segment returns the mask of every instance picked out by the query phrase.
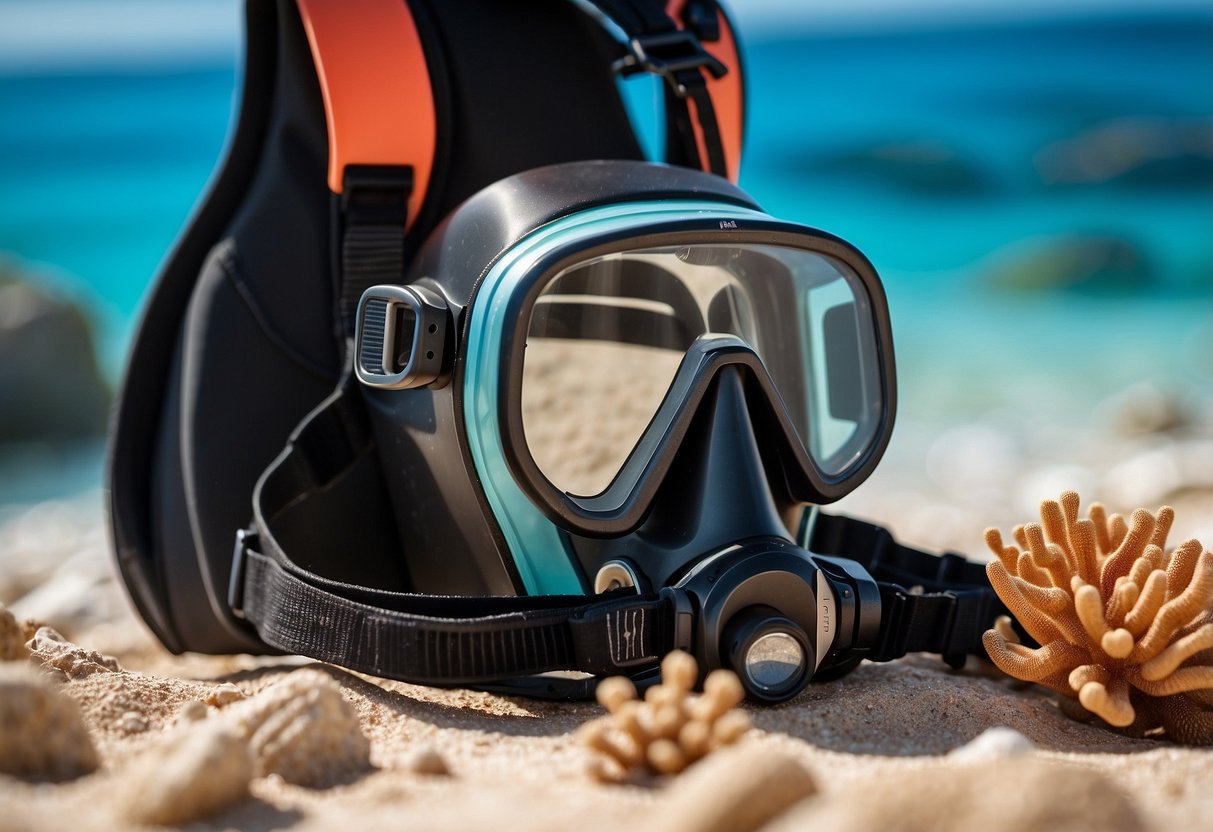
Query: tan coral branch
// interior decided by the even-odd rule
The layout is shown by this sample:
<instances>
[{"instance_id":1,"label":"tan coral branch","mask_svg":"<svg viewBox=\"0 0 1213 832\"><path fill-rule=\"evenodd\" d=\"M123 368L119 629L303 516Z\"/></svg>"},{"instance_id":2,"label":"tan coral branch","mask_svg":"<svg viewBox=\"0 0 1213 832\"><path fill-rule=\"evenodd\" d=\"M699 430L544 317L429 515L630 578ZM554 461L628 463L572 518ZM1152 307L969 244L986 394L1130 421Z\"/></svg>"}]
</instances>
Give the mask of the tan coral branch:
<instances>
[{"instance_id":1,"label":"tan coral branch","mask_svg":"<svg viewBox=\"0 0 1213 832\"><path fill-rule=\"evenodd\" d=\"M1109 520L1104 507L1101 503L1095 502L1090 507L1088 513L1094 527L1098 548L1101 553L1111 552L1112 546L1109 529Z\"/></svg>"},{"instance_id":2,"label":"tan coral branch","mask_svg":"<svg viewBox=\"0 0 1213 832\"><path fill-rule=\"evenodd\" d=\"M1070 534L1073 547L1075 551L1077 575L1086 583L1099 583L1099 564L1097 546L1097 539L1094 521L1087 519L1078 521L1070 528Z\"/></svg>"},{"instance_id":3,"label":"tan coral branch","mask_svg":"<svg viewBox=\"0 0 1213 832\"><path fill-rule=\"evenodd\" d=\"M1136 602L1140 594L1140 586L1126 579L1118 583L1113 590L1111 598L1106 607L1105 615L1110 627L1118 628L1123 624L1125 616Z\"/></svg>"},{"instance_id":4,"label":"tan coral branch","mask_svg":"<svg viewBox=\"0 0 1213 832\"><path fill-rule=\"evenodd\" d=\"M1063 492L1060 496L1059 502L1062 507L1068 529L1073 529L1079 521L1078 516L1081 500L1080 495L1076 492L1071 490Z\"/></svg>"},{"instance_id":5,"label":"tan coral branch","mask_svg":"<svg viewBox=\"0 0 1213 832\"><path fill-rule=\"evenodd\" d=\"M1132 724L1135 718L1135 712L1130 702L1127 683L1120 679L1113 679L1107 686L1098 682L1090 682L1083 686L1079 693L1079 700L1083 707L1097 715L1111 725L1118 727L1126 727Z\"/></svg>"},{"instance_id":6,"label":"tan coral branch","mask_svg":"<svg viewBox=\"0 0 1213 832\"><path fill-rule=\"evenodd\" d=\"M1000 562L992 561L986 567L987 575L995 591L1032 638L1042 644L1062 637L1061 632L1053 621L1026 601L1012 577Z\"/></svg>"},{"instance_id":7,"label":"tan coral branch","mask_svg":"<svg viewBox=\"0 0 1213 832\"><path fill-rule=\"evenodd\" d=\"M1041 503L1041 518L1048 540L1058 546L1067 563L1067 574L1075 571L1076 561L1069 537L1068 528L1062 507L1058 501L1046 500Z\"/></svg>"},{"instance_id":8,"label":"tan coral branch","mask_svg":"<svg viewBox=\"0 0 1213 832\"><path fill-rule=\"evenodd\" d=\"M1074 603L1078 617L1093 642L1098 643L1109 629L1098 588L1089 584L1085 584L1074 591Z\"/></svg>"},{"instance_id":9,"label":"tan coral branch","mask_svg":"<svg viewBox=\"0 0 1213 832\"><path fill-rule=\"evenodd\" d=\"M1114 513L1108 519L1108 527L1110 547L1108 551L1113 551L1120 547L1129 532L1129 527L1124 517L1118 513Z\"/></svg>"},{"instance_id":10,"label":"tan coral branch","mask_svg":"<svg viewBox=\"0 0 1213 832\"><path fill-rule=\"evenodd\" d=\"M1139 642L1132 659L1139 664L1153 658L1163 650L1176 630L1213 605L1213 552L1203 552L1197 562L1192 580L1185 590L1172 600L1164 604L1146 634Z\"/></svg>"},{"instance_id":11,"label":"tan coral branch","mask_svg":"<svg viewBox=\"0 0 1213 832\"><path fill-rule=\"evenodd\" d=\"M1167 570L1168 584L1167 600L1169 601L1177 597L1190 583L1203 548L1199 540L1189 539L1176 548L1172 554Z\"/></svg>"},{"instance_id":12,"label":"tan coral branch","mask_svg":"<svg viewBox=\"0 0 1213 832\"><path fill-rule=\"evenodd\" d=\"M1151 682L1159 681L1172 674L1185 661L1203 650L1213 648L1213 624L1206 624L1195 631L1174 642L1157 656L1141 665L1141 674L1144 679Z\"/></svg>"},{"instance_id":13,"label":"tan coral branch","mask_svg":"<svg viewBox=\"0 0 1213 832\"><path fill-rule=\"evenodd\" d=\"M1101 590L1106 597L1112 590L1117 578L1128 574L1134 562L1143 554L1156 525L1154 517L1150 512L1144 509L1137 509L1132 516L1131 524L1127 533L1114 551L1102 565L1101 574Z\"/></svg>"},{"instance_id":14,"label":"tan coral branch","mask_svg":"<svg viewBox=\"0 0 1213 832\"><path fill-rule=\"evenodd\" d=\"M1185 692L1209 689L1213 688L1213 666L1198 666L1179 669L1160 681L1147 681L1138 674L1132 679L1134 686L1151 695L1161 697Z\"/></svg>"},{"instance_id":15,"label":"tan coral branch","mask_svg":"<svg viewBox=\"0 0 1213 832\"><path fill-rule=\"evenodd\" d=\"M1003 671L1026 681L1040 681L1073 665L1084 657L1081 650L1061 641L1055 641L1035 650L1022 645L1008 643L995 629L984 633L983 643L992 661Z\"/></svg>"},{"instance_id":16,"label":"tan coral branch","mask_svg":"<svg viewBox=\"0 0 1213 832\"><path fill-rule=\"evenodd\" d=\"M1068 587L1071 570L1065 555L1060 547L1055 544L1050 544L1045 541L1042 525L1033 523L1025 525L1025 531L1028 540L1033 562L1048 574L1050 585L1054 587Z\"/></svg>"},{"instance_id":17,"label":"tan coral branch","mask_svg":"<svg viewBox=\"0 0 1213 832\"><path fill-rule=\"evenodd\" d=\"M1076 694L1088 683L1096 683L1107 686L1111 678L1109 671L1101 665L1095 664L1086 664L1074 668L1068 676L1068 683Z\"/></svg>"},{"instance_id":18,"label":"tan coral branch","mask_svg":"<svg viewBox=\"0 0 1213 832\"><path fill-rule=\"evenodd\" d=\"M992 587L1040 647L1034 650L1018 644L1007 620L985 634L984 643L995 664L1011 675L1056 690L1111 725L1136 736L1160 728L1178 742L1213 745L1213 553L1205 552L1198 541L1186 541L1170 553L1164 548L1175 519L1174 510L1164 505L1155 512L1136 509L1127 523L1122 515L1108 515L1101 504L1092 504L1085 519L1079 519L1080 500L1075 492L1064 492L1058 501L1042 501L1039 522L1015 527L1013 534L1019 547L1007 544L996 529L987 530L984 539L998 558L986 567Z\"/></svg>"},{"instance_id":19,"label":"tan coral branch","mask_svg":"<svg viewBox=\"0 0 1213 832\"><path fill-rule=\"evenodd\" d=\"M1156 525L1150 543L1161 550L1165 549L1167 539L1175 517L1175 512L1173 508L1169 506L1164 506L1159 509L1156 518Z\"/></svg>"},{"instance_id":20,"label":"tan coral branch","mask_svg":"<svg viewBox=\"0 0 1213 832\"><path fill-rule=\"evenodd\" d=\"M1144 587L1133 607L1125 617L1124 624L1126 629L1136 638L1140 638L1148 629L1151 623L1156 617L1166 599L1166 588L1167 580L1165 571L1155 569L1149 575L1145 582Z\"/></svg>"}]
</instances>

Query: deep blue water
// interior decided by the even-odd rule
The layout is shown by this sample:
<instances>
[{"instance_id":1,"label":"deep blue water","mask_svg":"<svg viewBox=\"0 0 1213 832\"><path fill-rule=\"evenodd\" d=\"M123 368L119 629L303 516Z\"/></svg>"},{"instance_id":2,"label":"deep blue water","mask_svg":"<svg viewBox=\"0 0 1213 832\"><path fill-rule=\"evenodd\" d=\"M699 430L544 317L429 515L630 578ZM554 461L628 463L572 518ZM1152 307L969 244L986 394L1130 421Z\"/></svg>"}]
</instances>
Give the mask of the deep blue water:
<instances>
[{"instance_id":1,"label":"deep blue water","mask_svg":"<svg viewBox=\"0 0 1213 832\"><path fill-rule=\"evenodd\" d=\"M863 248L885 278L893 310L906 414L996 400L961 388L960 379L995 388L1002 376L1034 372L1039 363L1063 350L1076 378L1097 378L1109 390L1159 372L1192 384L1213 384L1213 74L1213 12L1169 17L1128 16L1037 25L818 37L804 31L746 45L750 99L742 183L770 213L830 230ZM139 301L222 152L239 73L229 62L184 69L0 77L0 250L34 263L55 282L76 287L95 300L106 368L116 378ZM1125 292L998 293L989 290L990 275L1027 239L1092 233L1126 240L1150 266L1147 281ZM1150 175L1091 184L1049 185L1040 170L1049 149L1091 130L1135 121L1197 137L1206 155ZM956 394L940 403L941 388Z\"/></svg>"}]
</instances>

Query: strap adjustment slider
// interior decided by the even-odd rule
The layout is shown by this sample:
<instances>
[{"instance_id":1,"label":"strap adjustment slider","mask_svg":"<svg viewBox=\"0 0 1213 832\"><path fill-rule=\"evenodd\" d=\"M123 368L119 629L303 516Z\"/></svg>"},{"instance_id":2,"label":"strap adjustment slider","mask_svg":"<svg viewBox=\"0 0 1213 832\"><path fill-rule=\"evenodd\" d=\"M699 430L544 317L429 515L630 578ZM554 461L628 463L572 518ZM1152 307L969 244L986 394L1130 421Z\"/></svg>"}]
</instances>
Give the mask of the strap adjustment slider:
<instances>
[{"instance_id":1,"label":"strap adjustment slider","mask_svg":"<svg viewBox=\"0 0 1213 832\"><path fill-rule=\"evenodd\" d=\"M372 224L399 225L402 236L407 219L408 202L414 190L414 171L412 166L402 165L346 165L343 174L343 188L340 198L342 211L348 224Z\"/></svg>"},{"instance_id":2,"label":"strap adjustment slider","mask_svg":"<svg viewBox=\"0 0 1213 832\"><path fill-rule=\"evenodd\" d=\"M614 63L612 70L626 76L644 71L663 77L678 96L684 98L690 95L690 85L702 85L703 77L699 70L706 69L713 77L719 79L729 72L724 64L704 50L698 38L688 31L677 30L658 34L646 35L630 38L628 45L629 53Z\"/></svg>"},{"instance_id":3,"label":"strap adjustment slider","mask_svg":"<svg viewBox=\"0 0 1213 832\"><path fill-rule=\"evenodd\" d=\"M251 529L241 529L236 532L231 571L228 590L228 606L235 618L245 620L243 607L246 567L246 552L248 548L257 546L257 533Z\"/></svg>"}]
</instances>

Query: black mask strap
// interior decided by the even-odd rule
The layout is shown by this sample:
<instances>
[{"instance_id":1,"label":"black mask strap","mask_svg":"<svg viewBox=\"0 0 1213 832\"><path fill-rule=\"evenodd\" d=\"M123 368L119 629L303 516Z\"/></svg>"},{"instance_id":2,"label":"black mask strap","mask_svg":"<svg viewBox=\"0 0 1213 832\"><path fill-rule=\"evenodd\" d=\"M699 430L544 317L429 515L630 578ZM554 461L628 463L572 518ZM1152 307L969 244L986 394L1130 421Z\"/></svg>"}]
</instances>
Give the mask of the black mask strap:
<instances>
[{"instance_id":1,"label":"black mask strap","mask_svg":"<svg viewBox=\"0 0 1213 832\"><path fill-rule=\"evenodd\" d=\"M969 653L984 655L982 636L998 615L1010 615L988 582L984 565L954 553L932 554L897 543L886 528L847 517L825 514L814 508L805 511L801 532L802 541L811 552L857 560L878 581L882 609L880 633L876 644L865 657L875 661L888 661L916 651L939 653L950 666L960 668Z\"/></svg>"},{"instance_id":2,"label":"black mask strap","mask_svg":"<svg viewBox=\"0 0 1213 832\"><path fill-rule=\"evenodd\" d=\"M596 596L447 597L373 589L374 576L344 575L342 581L322 575L312 564L327 558L361 563L360 552L376 544L355 539L352 530L342 539L341 552L318 551L334 526L348 527L355 518L387 509L372 501L383 485L371 479L367 487L351 487L366 469L376 470L375 445L362 404L348 379L301 423L285 449L260 478L254 493L253 528L238 533L229 592L231 611L245 619L268 646L379 676L430 685L465 685L554 698L582 698L591 692L594 680L535 677L552 670L576 670L596 676L645 674L675 647L690 648L685 592L669 589L641 596L624 591ZM941 653L953 664L980 647L980 635L1001 609L986 582L982 567L953 554L941 558L896 544L883 528L848 518L814 512L807 539L811 553L855 559L880 581L882 624L876 644L855 655L885 661L916 650ZM924 587L923 595L901 588L903 584Z\"/></svg>"},{"instance_id":3,"label":"black mask strap","mask_svg":"<svg viewBox=\"0 0 1213 832\"><path fill-rule=\"evenodd\" d=\"M285 449L257 481L252 529L238 533L228 601L234 613L248 621L265 643L283 652L300 654L375 675L430 685L502 683L497 688L539 696L584 697L593 685L582 681L518 679L553 670L577 670L598 676L636 673L655 666L674 643L674 607L668 593L639 596L626 591L597 596L445 597L378 590L327 578L303 566L319 554L307 543L322 525L338 522L349 524L359 510L376 511L356 488L354 504L343 503L342 482L356 476L361 462L374 462L372 434L359 398L348 380L302 422ZM341 558L359 558L358 544L352 540ZM296 557L289 557L279 538L291 540Z\"/></svg>"}]
</instances>

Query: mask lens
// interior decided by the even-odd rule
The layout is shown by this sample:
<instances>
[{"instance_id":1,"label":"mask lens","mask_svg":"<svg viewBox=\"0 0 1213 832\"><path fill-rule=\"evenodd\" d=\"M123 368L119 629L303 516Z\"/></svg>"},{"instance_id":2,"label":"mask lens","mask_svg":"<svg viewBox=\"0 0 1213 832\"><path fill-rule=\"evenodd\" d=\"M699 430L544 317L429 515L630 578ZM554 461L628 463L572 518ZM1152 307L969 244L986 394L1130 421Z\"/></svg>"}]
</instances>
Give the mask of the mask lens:
<instances>
[{"instance_id":1,"label":"mask lens","mask_svg":"<svg viewBox=\"0 0 1213 832\"><path fill-rule=\"evenodd\" d=\"M662 404L687 349L699 336L710 333L735 335L752 346L767 368L806 449L826 476L843 474L865 451L876 435L882 409L880 369L870 300L860 279L842 261L802 249L767 245L725 246L703 244L652 248L606 255L562 270L543 286L531 311L522 376L521 401L523 428L534 462L557 489L579 496L594 496L607 489Z\"/></svg>"},{"instance_id":2,"label":"mask lens","mask_svg":"<svg viewBox=\"0 0 1213 832\"><path fill-rule=\"evenodd\" d=\"M557 488L575 495L592 496L602 492L618 472L659 407L687 348L705 329L694 298L676 276L649 261L621 255L601 259L563 271L546 285L534 304L528 332L521 390L523 429L536 465Z\"/></svg>"}]
</instances>

